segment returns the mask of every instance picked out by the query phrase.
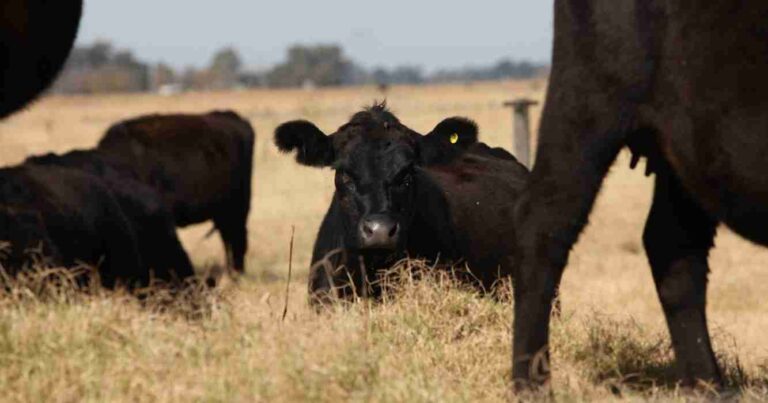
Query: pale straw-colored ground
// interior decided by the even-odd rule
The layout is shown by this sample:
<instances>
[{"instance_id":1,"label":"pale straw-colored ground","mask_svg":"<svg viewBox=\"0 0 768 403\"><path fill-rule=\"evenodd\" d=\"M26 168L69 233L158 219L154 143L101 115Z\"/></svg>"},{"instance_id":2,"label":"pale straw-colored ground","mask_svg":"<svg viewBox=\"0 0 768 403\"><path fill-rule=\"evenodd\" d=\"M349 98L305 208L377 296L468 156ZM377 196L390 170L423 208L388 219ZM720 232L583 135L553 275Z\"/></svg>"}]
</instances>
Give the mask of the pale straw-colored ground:
<instances>
[{"instance_id":1,"label":"pale straw-colored ground","mask_svg":"<svg viewBox=\"0 0 768 403\"><path fill-rule=\"evenodd\" d=\"M390 302L368 308L363 304L317 316L307 308L305 283L312 242L332 192L331 171L301 167L272 146L272 130L283 121L305 117L330 133L359 108L385 96L372 87L342 89L200 93L173 96L137 95L47 98L0 124L0 163L14 164L29 154L92 146L111 123L134 115L157 112L194 112L230 108L249 118L259 136L254 159L254 194L249 224L250 240L246 279L203 298L204 314L191 316L185 302L167 312L142 307L130 297L106 295L52 298L0 296L0 400L17 401L455 401L502 400L512 398L509 386L511 304L479 298L440 281L406 282ZM553 324L554 396L563 400L678 399L697 397L662 385L669 378L662 375L671 359L664 323L640 240L653 182L639 170L629 171L627 155L622 154L607 180L588 227L574 251L562 285L563 316ZM755 400L768 399L768 296L768 253L721 228L712 257L709 315L717 351L722 354L733 382L745 387L742 397ZM443 86L393 87L386 95L389 105L405 124L424 133L446 116L463 115L478 121L482 140L495 146L511 146L511 112L500 104L519 95L542 100L545 81L526 81ZM194 261L201 266L222 260L218 237L204 238L210 223L182 230L182 238ZM291 226L296 228L293 278L285 322L280 319L284 305ZM535 107L532 118L535 131L541 107Z\"/></svg>"}]
</instances>

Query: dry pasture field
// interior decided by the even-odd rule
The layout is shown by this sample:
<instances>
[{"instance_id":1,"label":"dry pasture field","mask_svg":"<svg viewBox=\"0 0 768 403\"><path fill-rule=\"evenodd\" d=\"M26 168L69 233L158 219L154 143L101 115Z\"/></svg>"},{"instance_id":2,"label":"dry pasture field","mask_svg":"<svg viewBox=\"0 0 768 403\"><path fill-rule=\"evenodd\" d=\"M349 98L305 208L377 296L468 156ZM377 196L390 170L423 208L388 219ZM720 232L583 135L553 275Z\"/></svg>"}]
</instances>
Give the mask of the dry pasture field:
<instances>
[{"instance_id":1,"label":"dry pasture field","mask_svg":"<svg viewBox=\"0 0 768 403\"><path fill-rule=\"evenodd\" d=\"M233 109L250 120L257 133L246 279L171 308L143 307L131 297L107 293L84 297L63 291L53 296L39 296L23 285L0 298L0 401L436 401L502 401L515 398L509 390L511 305L472 295L439 278L420 282L405 281L385 304L362 304L316 316L306 305L306 279L312 242L333 191L331 171L302 167L276 150L271 137L275 127L285 121L304 117L330 133L358 109L384 97L375 87L337 89L192 93L164 97L156 95L127 95L47 97L0 124L0 163L14 165L30 154L93 146L110 123L139 114ZM663 318L640 239L651 196L652 180L643 176L642 167L631 172L626 153L622 153L606 182L588 226L571 257L562 288L563 316L553 322L554 397L561 401L623 400L685 400L702 396L675 388L668 374L672 356ZM715 345L733 385L730 392L753 401L768 400L768 268L768 250L756 247L721 228L711 258L709 317ZM511 147L511 113L501 102L522 95L543 101L544 81L508 81L477 84L391 88L385 96L391 108L405 124L425 133L445 116L466 115L479 123L481 140L496 146ZM201 267L223 260L219 237L204 238L210 223L181 230L183 241L194 262ZM284 321L289 242L292 226L295 230L294 268ZM541 107L534 107L532 121L535 132Z\"/></svg>"}]
</instances>

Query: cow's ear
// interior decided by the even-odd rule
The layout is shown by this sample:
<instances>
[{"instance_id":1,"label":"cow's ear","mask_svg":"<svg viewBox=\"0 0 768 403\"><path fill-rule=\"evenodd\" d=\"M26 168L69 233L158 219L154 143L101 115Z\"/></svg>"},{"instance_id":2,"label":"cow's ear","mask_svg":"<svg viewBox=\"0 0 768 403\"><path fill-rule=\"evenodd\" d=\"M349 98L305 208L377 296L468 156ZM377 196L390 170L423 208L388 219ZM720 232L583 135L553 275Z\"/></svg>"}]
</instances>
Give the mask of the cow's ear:
<instances>
[{"instance_id":1,"label":"cow's ear","mask_svg":"<svg viewBox=\"0 0 768 403\"><path fill-rule=\"evenodd\" d=\"M274 141L279 150L286 153L296 150L296 161L304 165L320 167L330 166L334 162L335 156L332 138L324 133L312 123L304 120L297 120L282 124L275 130Z\"/></svg>"},{"instance_id":2,"label":"cow's ear","mask_svg":"<svg viewBox=\"0 0 768 403\"><path fill-rule=\"evenodd\" d=\"M478 129L476 124L472 120L461 117L452 117L443 120L428 134L420 138L420 159L422 165L428 165L446 163L462 153L470 146L477 142L478 134Z\"/></svg>"}]
</instances>

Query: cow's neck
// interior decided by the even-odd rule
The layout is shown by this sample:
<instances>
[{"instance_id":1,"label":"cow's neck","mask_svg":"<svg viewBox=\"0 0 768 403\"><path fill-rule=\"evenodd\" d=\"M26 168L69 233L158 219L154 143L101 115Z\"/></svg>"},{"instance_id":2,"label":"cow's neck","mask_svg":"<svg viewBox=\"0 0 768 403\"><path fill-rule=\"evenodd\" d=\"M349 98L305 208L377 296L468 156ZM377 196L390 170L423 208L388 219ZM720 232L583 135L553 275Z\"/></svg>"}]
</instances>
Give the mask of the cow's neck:
<instances>
[{"instance_id":1,"label":"cow's neck","mask_svg":"<svg viewBox=\"0 0 768 403\"><path fill-rule=\"evenodd\" d=\"M420 257L433 260L439 257L444 263L446 259L453 259L457 257L455 245L455 238L449 206L442 188L424 171L420 171L416 176L417 192L415 196L415 211L413 221L410 228L407 245L407 253L413 257Z\"/></svg>"}]
</instances>

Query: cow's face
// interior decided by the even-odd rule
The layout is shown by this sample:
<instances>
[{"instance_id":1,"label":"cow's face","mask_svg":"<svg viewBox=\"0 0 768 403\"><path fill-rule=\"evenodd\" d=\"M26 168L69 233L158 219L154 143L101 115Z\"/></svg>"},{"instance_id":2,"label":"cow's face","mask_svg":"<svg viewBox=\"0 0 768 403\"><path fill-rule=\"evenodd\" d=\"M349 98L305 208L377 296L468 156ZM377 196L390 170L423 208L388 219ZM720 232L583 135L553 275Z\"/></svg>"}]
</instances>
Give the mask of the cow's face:
<instances>
[{"instance_id":1,"label":"cow's face","mask_svg":"<svg viewBox=\"0 0 768 403\"><path fill-rule=\"evenodd\" d=\"M394 250L405 240L412 215L413 196L415 187L416 151L407 129L394 127L374 129L376 133L367 133L368 128L351 125L344 129L354 139L344 149L339 158L334 164L335 174L336 195L349 234L348 238L358 249Z\"/></svg>"},{"instance_id":2,"label":"cow's face","mask_svg":"<svg viewBox=\"0 0 768 403\"><path fill-rule=\"evenodd\" d=\"M276 130L275 141L279 148L285 152L297 150L297 161L305 165L331 167L335 169L336 196L344 224L347 247L364 251L382 251L388 253L402 249L407 238L414 211L414 198L423 177L420 168L428 165L447 163L477 139L477 129L473 122L463 118L449 118L441 122L429 134L422 136L405 126L381 104L353 115L351 120L331 135L326 135L310 122L296 121L285 123Z\"/></svg>"}]
</instances>

